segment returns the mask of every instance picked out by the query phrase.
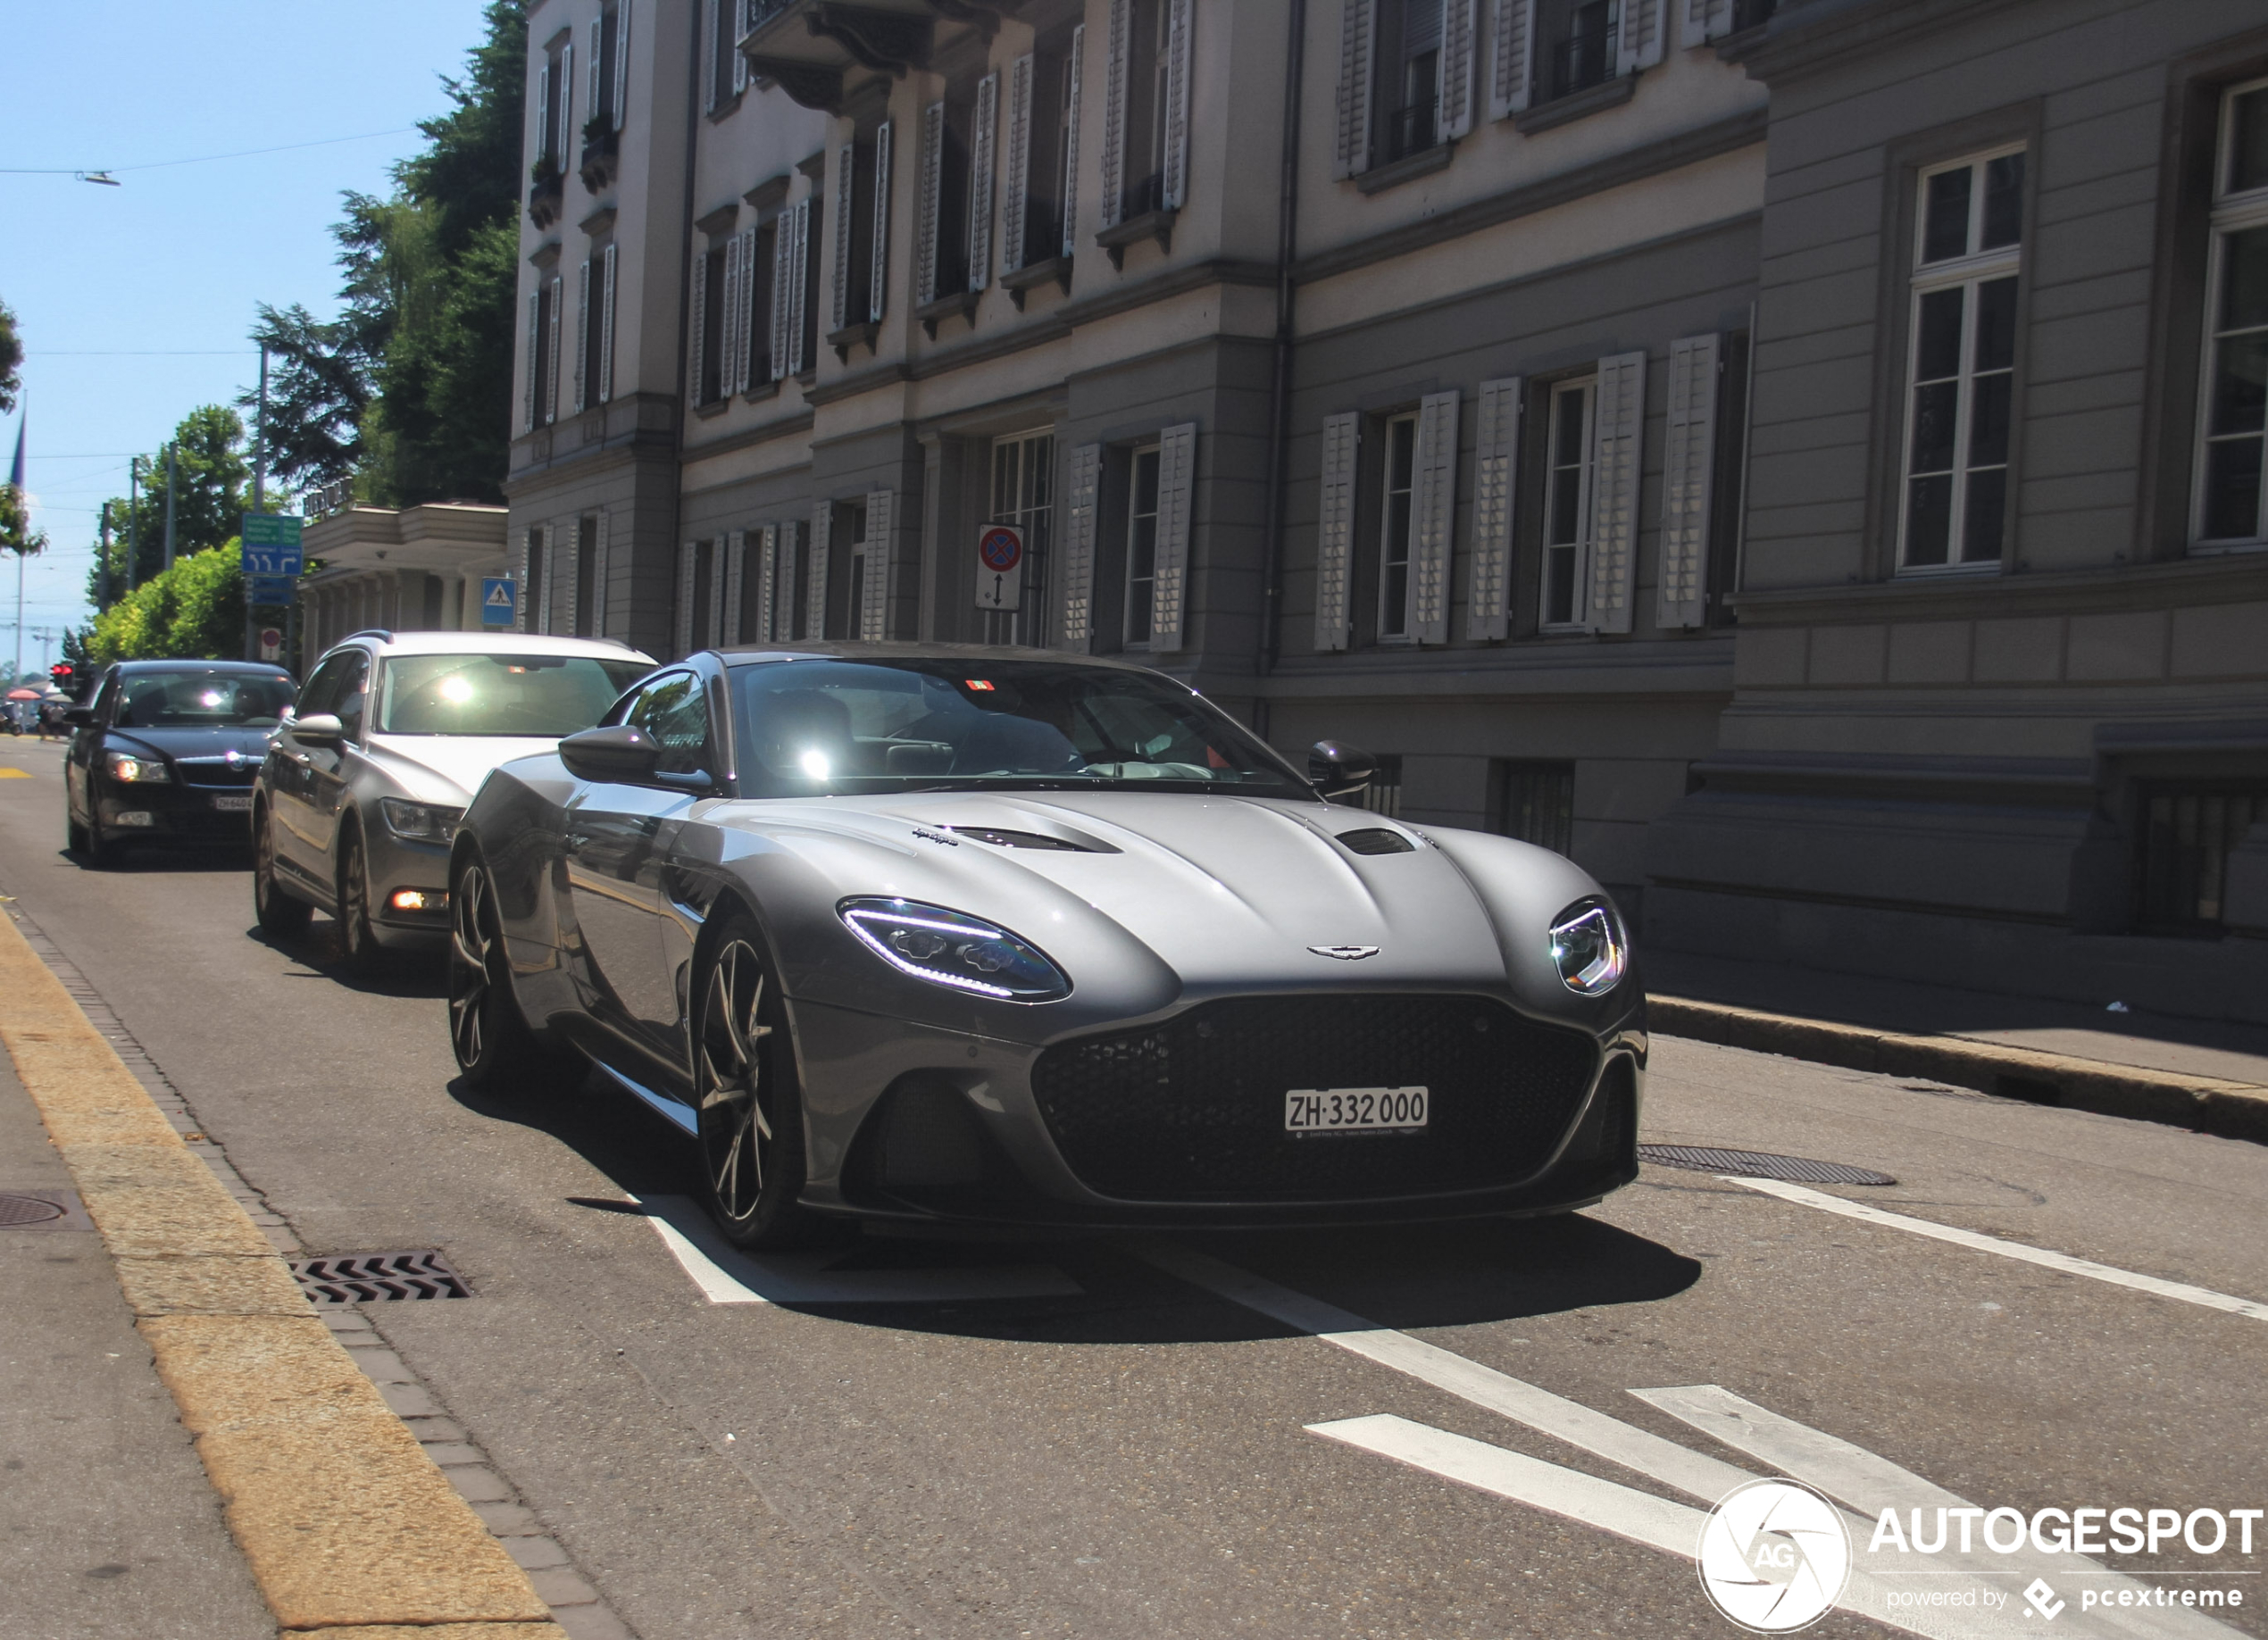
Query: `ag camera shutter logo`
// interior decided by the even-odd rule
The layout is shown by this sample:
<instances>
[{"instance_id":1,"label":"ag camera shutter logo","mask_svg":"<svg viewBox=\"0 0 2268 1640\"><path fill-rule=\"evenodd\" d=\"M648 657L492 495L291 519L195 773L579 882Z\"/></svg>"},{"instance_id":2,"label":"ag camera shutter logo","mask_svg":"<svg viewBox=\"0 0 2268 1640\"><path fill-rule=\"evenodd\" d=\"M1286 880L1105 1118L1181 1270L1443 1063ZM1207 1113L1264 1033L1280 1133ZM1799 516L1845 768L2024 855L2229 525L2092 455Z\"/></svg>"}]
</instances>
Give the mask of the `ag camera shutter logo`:
<instances>
[{"instance_id":1,"label":"ag camera shutter logo","mask_svg":"<svg viewBox=\"0 0 2268 1640\"><path fill-rule=\"evenodd\" d=\"M1822 1495L1796 1482L1777 1478L1753 1481L1735 1489L1715 1503L1703 1527L1696 1561L1701 1583L1711 1602L1727 1619L1753 1633L1789 1633L1811 1625L1836 1604L1848 1583L1853 1546L1839 1511Z\"/></svg>"}]
</instances>

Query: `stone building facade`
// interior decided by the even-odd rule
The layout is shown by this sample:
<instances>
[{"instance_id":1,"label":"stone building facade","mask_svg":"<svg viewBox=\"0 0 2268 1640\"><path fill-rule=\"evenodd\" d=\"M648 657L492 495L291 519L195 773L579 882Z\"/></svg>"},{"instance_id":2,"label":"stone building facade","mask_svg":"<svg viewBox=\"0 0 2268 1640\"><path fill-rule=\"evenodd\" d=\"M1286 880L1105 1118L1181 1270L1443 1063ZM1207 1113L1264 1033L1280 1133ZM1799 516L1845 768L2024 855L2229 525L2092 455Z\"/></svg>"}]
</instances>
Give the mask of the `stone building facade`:
<instances>
[{"instance_id":1,"label":"stone building facade","mask_svg":"<svg viewBox=\"0 0 2268 1640\"><path fill-rule=\"evenodd\" d=\"M543 0L531 11L521 344L507 543L529 626L622 637L653 652L823 636L1005 642L1138 656L1205 691L1288 752L1333 734L1384 756L1375 803L1413 819L1495 828L1568 852L1615 889L1655 945L2245 1017L2268 1015L2268 556L2259 478L2268 318L2268 32L2246 0ZM1005 575L980 562L979 534L1001 522L1021 531L1022 560Z\"/></svg>"}]
</instances>

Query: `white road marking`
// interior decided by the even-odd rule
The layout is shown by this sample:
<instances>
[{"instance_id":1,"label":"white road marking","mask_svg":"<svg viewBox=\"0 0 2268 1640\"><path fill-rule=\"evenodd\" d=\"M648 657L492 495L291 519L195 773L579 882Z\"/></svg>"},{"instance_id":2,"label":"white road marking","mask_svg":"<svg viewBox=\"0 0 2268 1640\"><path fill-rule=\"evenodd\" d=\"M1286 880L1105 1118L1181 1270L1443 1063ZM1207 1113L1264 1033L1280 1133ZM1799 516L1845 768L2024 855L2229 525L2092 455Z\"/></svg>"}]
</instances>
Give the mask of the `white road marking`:
<instances>
[{"instance_id":1,"label":"white road marking","mask_svg":"<svg viewBox=\"0 0 2268 1640\"><path fill-rule=\"evenodd\" d=\"M711 1304L771 1303L949 1303L989 1299L1077 1295L1085 1290L1057 1269L1046 1265L994 1266L986 1268L830 1270L825 1266L840 1253L750 1255L729 1246L697 1205L686 1197L661 1195L642 1199L647 1217L667 1248Z\"/></svg>"},{"instance_id":2,"label":"white road marking","mask_svg":"<svg viewBox=\"0 0 2268 1640\"><path fill-rule=\"evenodd\" d=\"M2134 1272L2069 1255L1901 1214L1782 1181L1727 1175L1723 1181L1839 1215L2150 1294L2256 1319L2268 1320L2268 1303Z\"/></svg>"}]
</instances>

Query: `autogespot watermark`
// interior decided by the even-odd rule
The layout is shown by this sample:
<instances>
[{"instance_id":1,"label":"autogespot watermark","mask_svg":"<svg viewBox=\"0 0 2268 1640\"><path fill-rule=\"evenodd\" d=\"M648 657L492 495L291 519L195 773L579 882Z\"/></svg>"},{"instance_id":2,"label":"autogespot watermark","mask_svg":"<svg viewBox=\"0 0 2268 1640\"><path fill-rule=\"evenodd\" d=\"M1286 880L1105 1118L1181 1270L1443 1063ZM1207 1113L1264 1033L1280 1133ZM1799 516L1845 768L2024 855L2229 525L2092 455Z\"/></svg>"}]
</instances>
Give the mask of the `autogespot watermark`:
<instances>
[{"instance_id":1,"label":"autogespot watermark","mask_svg":"<svg viewBox=\"0 0 2268 1640\"><path fill-rule=\"evenodd\" d=\"M1745 1484L1717 1502L1705 1522L1697 1557L1703 1590L1723 1617L1755 1633L1786 1633L1810 1626L1838 1603L1848 1581L1852 1554L1850 1537L1839 1511L1822 1495L1792 1480L1767 1479Z\"/></svg>"}]
</instances>

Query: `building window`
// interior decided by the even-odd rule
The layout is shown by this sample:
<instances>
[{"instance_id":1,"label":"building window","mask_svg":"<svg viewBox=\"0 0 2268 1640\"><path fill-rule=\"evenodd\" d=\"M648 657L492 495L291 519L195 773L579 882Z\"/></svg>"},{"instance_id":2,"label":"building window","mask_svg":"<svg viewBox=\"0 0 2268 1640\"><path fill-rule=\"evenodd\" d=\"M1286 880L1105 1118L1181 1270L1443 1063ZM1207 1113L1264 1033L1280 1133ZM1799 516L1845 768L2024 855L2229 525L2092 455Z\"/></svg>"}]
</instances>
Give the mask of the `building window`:
<instances>
[{"instance_id":1,"label":"building window","mask_svg":"<svg viewBox=\"0 0 2268 1640\"><path fill-rule=\"evenodd\" d=\"M1572 853L1574 769L1573 762L1494 759L1491 768L1488 829L1566 855Z\"/></svg>"},{"instance_id":2,"label":"building window","mask_svg":"<svg viewBox=\"0 0 2268 1640\"><path fill-rule=\"evenodd\" d=\"M1538 40L1541 48L1538 65L1546 100L1566 96L1605 82L1614 75L1621 15L1619 0L1538 0Z\"/></svg>"},{"instance_id":3,"label":"building window","mask_svg":"<svg viewBox=\"0 0 2268 1640\"><path fill-rule=\"evenodd\" d=\"M2209 296L2208 352L2194 536L2200 544L2221 547L2268 544L2268 516L2264 515L2264 439L2268 439L2268 81L2233 89L2224 99L2216 170Z\"/></svg>"},{"instance_id":4,"label":"building window","mask_svg":"<svg viewBox=\"0 0 2268 1640\"><path fill-rule=\"evenodd\" d=\"M536 526L528 530L525 541L525 571L521 589L521 628L524 631L541 632L547 630L546 532L543 526Z\"/></svg>"},{"instance_id":5,"label":"building window","mask_svg":"<svg viewBox=\"0 0 2268 1640\"><path fill-rule=\"evenodd\" d=\"M572 635L580 638L593 636L597 550L597 519L587 514L578 520L574 577Z\"/></svg>"},{"instance_id":6,"label":"building window","mask_svg":"<svg viewBox=\"0 0 2268 1640\"><path fill-rule=\"evenodd\" d=\"M554 385L553 379L553 351L547 340L557 321L554 293L557 281L546 277L539 279L532 304L529 367L530 391L529 427L547 425L554 419Z\"/></svg>"},{"instance_id":7,"label":"building window","mask_svg":"<svg viewBox=\"0 0 2268 1640\"><path fill-rule=\"evenodd\" d=\"M2022 150L1974 158L1922 173L1918 188L1915 268L1912 284L1900 562L1906 570L1930 570L1999 562L2005 538L2025 159Z\"/></svg>"},{"instance_id":8,"label":"building window","mask_svg":"<svg viewBox=\"0 0 2268 1640\"><path fill-rule=\"evenodd\" d=\"M721 395L726 367L724 339L725 299L728 294L725 274L726 249L721 243L704 253L706 271L701 287L699 308L693 320L699 328L700 372L695 395L696 404L715 403Z\"/></svg>"},{"instance_id":9,"label":"building window","mask_svg":"<svg viewBox=\"0 0 2268 1640\"><path fill-rule=\"evenodd\" d=\"M1388 818L1399 819L1402 807L1402 756L1398 754L1379 754L1376 759L1376 770L1371 781L1349 800L1350 804Z\"/></svg>"},{"instance_id":10,"label":"building window","mask_svg":"<svg viewBox=\"0 0 2268 1640\"><path fill-rule=\"evenodd\" d=\"M1550 395L1540 623L1547 628L1573 626L1580 619L1581 582L1588 562L1591 529L1595 453L1596 377L1555 384Z\"/></svg>"},{"instance_id":11,"label":"building window","mask_svg":"<svg viewBox=\"0 0 2268 1640\"><path fill-rule=\"evenodd\" d=\"M990 520L1016 525L1022 529L1025 545L1022 588L1018 610L987 612L987 642L1040 645L1046 641L1040 627L1046 600L1046 570L1051 535L1055 445L1052 429L996 439L993 445Z\"/></svg>"},{"instance_id":12,"label":"building window","mask_svg":"<svg viewBox=\"0 0 2268 1640\"><path fill-rule=\"evenodd\" d=\"M1417 415L1411 413L1390 418L1385 425L1379 589L1379 630L1381 640L1408 637Z\"/></svg>"},{"instance_id":13,"label":"building window","mask_svg":"<svg viewBox=\"0 0 2268 1640\"><path fill-rule=\"evenodd\" d=\"M746 345L747 369L741 373L744 385L750 389L769 384L776 376L772 356L773 318L778 266L778 237L783 219L777 216L749 230L748 248L745 254L742 289L746 309L741 317Z\"/></svg>"},{"instance_id":14,"label":"building window","mask_svg":"<svg viewBox=\"0 0 2268 1640\"><path fill-rule=\"evenodd\" d=\"M2219 787L2160 787L2145 791L2139 878L2141 920L2147 930L2164 933L2212 935L2222 929L2228 858L2254 824L2268 820L2268 789Z\"/></svg>"},{"instance_id":15,"label":"building window","mask_svg":"<svg viewBox=\"0 0 2268 1640\"><path fill-rule=\"evenodd\" d=\"M1129 647L1147 645L1152 635L1159 522L1160 446L1151 445L1135 450L1130 463L1126 543L1127 579L1125 642Z\"/></svg>"},{"instance_id":16,"label":"building window","mask_svg":"<svg viewBox=\"0 0 2268 1640\"><path fill-rule=\"evenodd\" d=\"M712 112L728 102L746 87L746 62L737 48L744 0L701 0L709 13L704 20L712 44L706 66L710 82L705 87L705 106Z\"/></svg>"},{"instance_id":17,"label":"building window","mask_svg":"<svg viewBox=\"0 0 2268 1640\"><path fill-rule=\"evenodd\" d=\"M828 638L856 639L860 635L868 568L866 550L869 514L867 504L862 500L841 504L837 512L832 530L836 537L847 543L847 572L845 578L845 600L843 607L828 620Z\"/></svg>"},{"instance_id":18,"label":"building window","mask_svg":"<svg viewBox=\"0 0 2268 1640\"><path fill-rule=\"evenodd\" d=\"M1382 71L1376 76L1378 149L1372 162L1385 163L1434 147L1439 139L1439 79L1445 0L1382 0L1378 13L1376 48Z\"/></svg>"},{"instance_id":19,"label":"building window","mask_svg":"<svg viewBox=\"0 0 2268 1640\"><path fill-rule=\"evenodd\" d=\"M1123 166L1125 182L1119 218L1122 221L1165 207L1166 117L1170 104L1168 30L1171 9L1166 0L1126 0L1131 10L1128 36Z\"/></svg>"}]
</instances>

